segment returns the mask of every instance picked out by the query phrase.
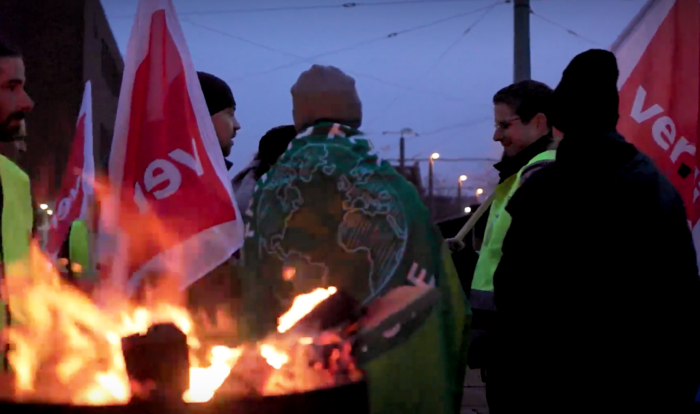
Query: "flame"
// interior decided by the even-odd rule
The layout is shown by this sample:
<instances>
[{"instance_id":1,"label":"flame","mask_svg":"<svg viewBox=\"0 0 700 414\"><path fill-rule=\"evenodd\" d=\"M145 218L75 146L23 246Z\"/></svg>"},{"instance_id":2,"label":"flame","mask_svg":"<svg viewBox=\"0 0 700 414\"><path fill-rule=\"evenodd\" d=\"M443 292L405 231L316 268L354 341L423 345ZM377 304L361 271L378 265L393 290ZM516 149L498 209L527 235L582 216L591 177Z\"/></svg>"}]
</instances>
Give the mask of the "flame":
<instances>
[{"instance_id":1,"label":"flame","mask_svg":"<svg viewBox=\"0 0 700 414\"><path fill-rule=\"evenodd\" d=\"M121 338L135 334L145 334L154 323L173 323L186 335L190 353L190 387L183 397L186 402L208 402L224 382L243 354L245 345L234 348L218 345L209 347L205 363L198 361L197 352L206 349L195 335L192 317L185 308L166 303L132 308L124 307L117 311L100 308L84 293L61 280L58 272L35 244L31 246L31 278L8 277L8 283L14 322L5 332L13 348L8 356L14 372L16 396L19 400L41 399L53 402L86 405L100 405L126 403L132 396L121 347ZM291 309L279 318L278 332L285 332L316 306L336 292L336 287L322 288L295 297ZM314 343L312 338L302 337L285 344L277 340L264 341L257 345L257 352L276 372L293 360L288 352L296 343L302 346ZM263 390L274 390L273 386L264 384ZM268 378L268 382L280 380L278 376Z\"/></svg>"},{"instance_id":2,"label":"flame","mask_svg":"<svg viewBox=\"0 0 700 414\"><path fill-rule=\"evenodd\" d=\"M260 353L265 359L269 365L276 369L280 369L283 365L289 362L289 356L286 352L278 350L274 346L267 344L262 344L260 347Z\"/></svg>"},{"instance_id":3,"label":"flame","mask_svg":"<svg viewBox=\"0 0 700 414\"><path fill-rule=\"evenodd\" d=\"M326 288L318 288L307 294L303 294L299 295L293 299L292 307L286 313L279 317L277 329L279 333L283 333L287 331L306 315L312 311L317 305L325 300L329 297L337 292L337 288L333 287Z\"/></svg>"},{"instance_id":4,"label":"flame","mask_svg":"<svg viewBox=\"0 0 700 414\"><path fill-rule=\"evenodd\" d=\"M190 388L184 395L185 402L205 402L210 400L213 396L215 391L221 386L228 376L232 368L240 357L242 353L242 348L230 348L223 346L216 346L211 350L209 360L210 366L206 368L202 368L194 367L190 368Z\"/></svg>"},{"instance_id":5,"label":"flame","mask_svg":"<svg viewBox=\"0 0 700 414\"><path fill-rule=\"evenodd\" d=\"M283 278L286 282L287 281L293 280L296 274L296 270L294 267L288 266L283 268Z\"/></svg>"},{"instance_id":6,"label":"flame","mask_svg":"<svg viewBox=\"0 0 700 414\"><path fill-rule=\"evenodd\" d=\"M34 242L30 247L30 266L6 264L6 292L10 300L13 322L3 333L12 347L8 357L14 373L15 396L19 401L38 400L45 402L90 405L122 404L129 401L132 393L121 348L121 338L136 334L145 334L154 323L173 323L186 335L190 353L190 386L182 398L187 402L208 402L226 381L235 366L248 366L241 363L246 354L257 355L262 364L273 368L271 376L265 369L258 369L264 377L259 384L260 392L282 393L275 384L290 377L282 371L293 368L301 371L309 366L299 349L314 342L313 338L290 338L285 342L274 336L257 344L245 344L232 348L217 344L203 344L196 334L192 317L184 307L178 305L176 276L178 263L172 263L173 272L152 294L147 306L133 307L125 297L118 280L97 287L96 295L100 300L100 307L85 293L62 280L58 271ZM171 238L167 227L152 214L138 214L127 209L119 213L128 219L121 220L138 228L132 253L140 251L141 243L161 243L166 246ZM335 287L321 288L294 298L292 306L278 321L278 333L286 332L319 304L338 291ZM94 188L97 196L107 202L102 204L103 212L114 206L114 198L109 198L106 187L95 181ZM296 388L310 389L323 381L311 378ZM291 267L285 272L284 278L293 278L296 271ZM107 223L103 231L117 231L114 223ZM64 268L68 263L64 260L58 264Z\"/></svg>"}]
</instances>

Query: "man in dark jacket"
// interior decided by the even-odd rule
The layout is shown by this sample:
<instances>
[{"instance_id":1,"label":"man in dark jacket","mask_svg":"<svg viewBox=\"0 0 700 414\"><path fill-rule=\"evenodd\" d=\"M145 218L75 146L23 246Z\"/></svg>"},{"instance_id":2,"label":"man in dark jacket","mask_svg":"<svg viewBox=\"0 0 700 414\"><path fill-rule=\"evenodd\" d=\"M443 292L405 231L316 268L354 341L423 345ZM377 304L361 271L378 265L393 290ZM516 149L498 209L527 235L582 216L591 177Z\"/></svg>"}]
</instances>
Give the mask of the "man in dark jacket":
<instances>
[{"instance_id":1,"label":"man in dark jacket","mask_svg":"<svg viewBox=\"0 0 700 414\"><path fill-rule=\"evenodd\" d=\"M619 99L616 87L618 72L615 56L604 50L591 50L577 56L566 69L553 97L552 124L565 135L556 154L556 161L531 175L506 207L513 219L503 245L503 255L494 277L496 305L498 309L497 361L501 370L500 386L508 396L508 414L531 409L541 413L602 412L685 412L693 401L700 377L700 282L693 245L682 199L668 180L659 172L650 159L616 132Z\"/></svg>"},{"instance_id":2,"label":"man in dark jacket","mask_svg":"<svg viewBox=\"0 0 700 414\"><path fill-rule=\"evenodd\" d=\"M213 75L203 72L197 72L198 77L207 106L210 113L216 134L224 157L230 156L233 141L241 127L235 115L236 109L236 103L230 88L223 80ZM232 163L225 158L227 169L231 169Z\"/></svg>"}]
</instances>

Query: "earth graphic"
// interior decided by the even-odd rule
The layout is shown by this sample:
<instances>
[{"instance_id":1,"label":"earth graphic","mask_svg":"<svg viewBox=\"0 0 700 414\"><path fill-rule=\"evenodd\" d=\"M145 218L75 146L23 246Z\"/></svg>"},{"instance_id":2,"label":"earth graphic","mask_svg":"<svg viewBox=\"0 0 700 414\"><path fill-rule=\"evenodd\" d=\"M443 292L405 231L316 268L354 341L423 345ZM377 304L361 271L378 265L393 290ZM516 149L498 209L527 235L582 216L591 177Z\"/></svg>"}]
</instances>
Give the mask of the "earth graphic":
<instances>
[{"instance_id":1,"label":"earth graphic","mask_svg":"<svg viewBox=\"0 0 700 414\"><path fill-rule=\"evenodd\" d=\"M408 226L404 208L389 182L399 176L381 173L377 157L368 155L369 147L365 140L343 139L300 145L293 149L258 183L261 193L251 212L253 217L250 223L262 254L275 256L281 269L295 268L291 280L293 294L306 293L320 286L334 286L347 291L364 304L382 293L402 260L408 239Z\"/></svg>"}]
</instances>

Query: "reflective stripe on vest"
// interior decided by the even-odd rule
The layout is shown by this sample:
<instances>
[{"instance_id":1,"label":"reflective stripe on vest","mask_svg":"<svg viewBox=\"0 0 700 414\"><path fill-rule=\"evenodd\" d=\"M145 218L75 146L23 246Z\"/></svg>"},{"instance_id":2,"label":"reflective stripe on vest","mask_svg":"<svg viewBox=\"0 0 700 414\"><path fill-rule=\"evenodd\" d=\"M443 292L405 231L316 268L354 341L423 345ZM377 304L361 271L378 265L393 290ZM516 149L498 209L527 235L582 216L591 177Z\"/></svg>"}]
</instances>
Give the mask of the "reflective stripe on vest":
<instances>
[{"instance_id":1,"label":"reflective stripe on vest","mask_svg":"<svg viewBox=\"0 0 700 414\"><path fill-rule=\"evenodd\" d=\"M33 225L33 210L30 189L30 183L28 175L13 162L0 154L0 181L2 185L3 202L2 207L2 216L1 220L3 277L24 277L29 275L29 254L31 234ZM9 319L7 303L0 298L0 331L4 328ZM5 349L0 349L0 355L5 362ZM0 370L8 367L2 366ZM2 280L3 284L8 281Z\"/></svg>"},{"instance_id":2,"label":"reflective stripe on vest","mask_svg":"<svg viewBox=\"0 0 700 414\"><path fill-rule=\"evenodd\" d=\"M72 267L77 263L80 267L80 271L74 271L74 275L79 278L87 274L89 267L89 248L88 231L87 226L84 220L76 220L71 225L69 236L69 257Z\"/></svg>"},{"instance_id":3,"label":"reflective stripe on vest","mask_svg":"<svg viewBox=\"0 0 700 414\"><path fill-rule=\"evenodd\" d=\"M522 172L532 165L544 161L551 161L555 159L556 151L549 150L539 154L531 159L523 168L500 184L495 189L496 195L491 205L487 225L472 282L470 301L473 309L478 309L495 311L493 279L494 274L502 256L502 244L511 222L511 217L505 209L510 199L520 186Z\"/></svg>"}]
</instances>

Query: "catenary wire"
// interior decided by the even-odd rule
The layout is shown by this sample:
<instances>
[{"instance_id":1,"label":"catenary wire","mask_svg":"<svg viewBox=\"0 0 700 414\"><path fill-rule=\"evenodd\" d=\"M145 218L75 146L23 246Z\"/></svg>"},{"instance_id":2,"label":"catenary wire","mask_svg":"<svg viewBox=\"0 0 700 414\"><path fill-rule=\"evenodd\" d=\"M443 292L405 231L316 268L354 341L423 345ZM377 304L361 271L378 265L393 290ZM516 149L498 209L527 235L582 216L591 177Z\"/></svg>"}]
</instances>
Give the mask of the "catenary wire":
<instances>
[{"instance_id":1,"label":"catenary wire","mask_svg":"<svg viewBox=\"0 0 700 414\"><path fill-rule=\"evenodd\" d=\"M273 47L232 34L185 18L183 22L206 31L237 40L241 42L266 50L297 59L303 59L310 63L315 61L312 59L277 48ZM370 79L380 83L410 92L424 94L434 95L447 100L456 101L465 101L466 98L456 96L441 91L419 88L402 84L384 79L371 74L353 70L347 72L354 76Z\"/></svg>"},{"instance_id":2,"label":"catenary wire","mask_svg":"<svg viewBox=\"0 0 700 414\"><path fill-rule=\"evenodd\" d=\"M401 1L356 2L339 3L328 5L308 5L290 6L266 7L243 9L221 9L197 11L185 12L178 12L178 16L206 16L211 15L234 14L262 13L273 12L298 12L318 10L334 10L384 6L406 6L422 4L447 3L467 3L480 1L484 0L405 0ZM124 14L111 17L116 19L133 18L136 14Z\"/></svg>"},{"instance_id":3,"label":"catenary wire","mask_svg":"<svg viewBox=\"0 0 700 414\"><path fill-rule=\"evenodd\" d=\"M573 36L583 40L594 45L605 48L606 46L602 45L601 43L584 36L565 26L553 20L543 16L537 13L530 7L530 14L549 24L559 28L565 31L569 34Z\"/></svg>"},{"instance_id":4,"label":"catenary wire","mask_svg":"<svg viewBox=\"0 0 700 414\"><path fill-rule=\"evenodd\" d=\"M439 66L442 61L479 23L497 6L506 3L502 0L499 0L484 9L484 12L443 51L428 69L427 71L420 76L422 78L428 75ZM368 122L368 126L380 119L401 99L405 98L406 93L402 94L397 94L391 102L376 116Z\"/></svg>"},{"instance_id":5,"label":"catenary wire","mask_svg":"<svg viewBox=\"0 0 700 414\"><path fill-rule=\"evenodd\" d=\"M251 77L267 74L298 65L298 64L328 56L341 53L387 40L408 33L424 29L466 16L477 13L493 6L491 5L487 6L449 16L427 23L390 33L383 36L364 40L354 44L340 48L331 50L314 55L302 60L300 59L265 70L245 74L232 80L237 81Z\"/></svg>"}]
</instances>

